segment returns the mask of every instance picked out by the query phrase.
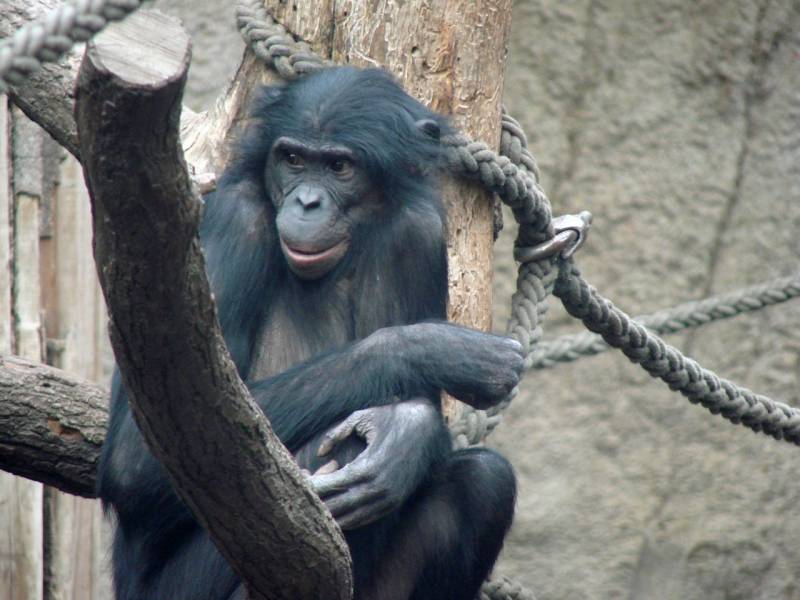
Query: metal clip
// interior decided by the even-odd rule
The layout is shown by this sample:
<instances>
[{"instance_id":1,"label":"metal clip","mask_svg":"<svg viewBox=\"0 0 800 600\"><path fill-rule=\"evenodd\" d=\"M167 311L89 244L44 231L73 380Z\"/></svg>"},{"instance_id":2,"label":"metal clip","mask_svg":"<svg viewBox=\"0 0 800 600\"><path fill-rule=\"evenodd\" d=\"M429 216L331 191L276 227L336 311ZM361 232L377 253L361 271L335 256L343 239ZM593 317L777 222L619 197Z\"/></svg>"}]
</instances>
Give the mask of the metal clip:
<instances>
[{"instance_id":1,"label":"metal clip","mask_svg":"<svg viewBox=\"0 0 800 600\"><path fill-rule=\"evenodd\" d=\"M570 258L585 242L593 218L589 211L583 211L578 215L564 215L553 218L551 224L554 234L552 238L533 247L515 248L514 253L515 260L521 263L532 262L555 256L565 260Z\"/></svg>"}]
</instances>

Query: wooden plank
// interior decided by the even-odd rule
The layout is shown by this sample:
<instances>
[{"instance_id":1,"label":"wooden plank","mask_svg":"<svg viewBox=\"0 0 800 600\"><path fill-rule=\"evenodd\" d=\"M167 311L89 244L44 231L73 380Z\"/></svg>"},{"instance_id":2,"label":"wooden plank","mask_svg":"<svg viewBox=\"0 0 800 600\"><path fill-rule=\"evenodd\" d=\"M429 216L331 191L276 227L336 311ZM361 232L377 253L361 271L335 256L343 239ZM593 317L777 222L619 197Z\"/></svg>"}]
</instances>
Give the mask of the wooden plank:
<instances>
[{"instance_id":1,"label":"wooden plank","mask_svg":"<svg viewBox=\"0 0 800 600\"><path fill-rule=\"evenodd\" d=\"M32 123L18 111L13 112L12 170L14 187L13 252L13 281L12 308L14 316L15 351L22 356L34 360L42 360L39 275L39 198L37 191L41 184L41 167L40 160L42 135ZM14 477L8 489L7 502L3 507L7 524L4 545L10 548L10 558L13 562L10 585L7 589L9 600L40 600L43 596L43 555L42 550L43 528L43 485Z\"/></svg>"},{"instance_id":2,"label":"wooden plank","mask_svg":"<svg viewBox=\"0 0 800 600\"><path fill-rule=\"evenodd\" d=\"M12 282L11 267L11 186L10 143L10 128L9 105L7 96L0 94L0 353L10 354L13 346L13 329L11 317L12 312L11 295Z\"/></svg>"},{"instance_id":3,"label":"wooden plank","mask_svg":"<svg viewBox=\"0 0 800 600\"><path fill-rule=\"evenodd\" d=\"M50 309L53 314L47 323L55 323L55 329L48 330L48 335L55 338L53 346L59 349L52 364L79 376L102 383L108 380L98 368L100 356L108 345L107 338L97 333L105 330L106 319L104 305L98 306L100 298L92 251L92 228L90 203L80 164L70 155L60 165L58 197L54 200L52 289L46 291L45 296L55 299ZM54 492L50 496L52 534L49 538L52 545L49 555L50 590L45 589L45 596L65 600L79 600L110 597L110 576L106 567L107 548L102 541L102 531L94 530L105 527L99 502Z\"/></svg>"},{"instance_id":4,"label":"wooden plank","mask_svg":"<svg viewBox=\"0 0 800 600\"><path fill-rule=\"evenodd\" d=\"M10 219L11 203L10 184L11 170L10 166L9 121L8 100L6 95L0 95L0 354L10 354L13 346L13 330L11 318L11 232ZM16 486L14 476L0 471L0 598L14 598L14 591L15 571L14 545L13 506L16 500Z\"/></svg>"}]
</instances>

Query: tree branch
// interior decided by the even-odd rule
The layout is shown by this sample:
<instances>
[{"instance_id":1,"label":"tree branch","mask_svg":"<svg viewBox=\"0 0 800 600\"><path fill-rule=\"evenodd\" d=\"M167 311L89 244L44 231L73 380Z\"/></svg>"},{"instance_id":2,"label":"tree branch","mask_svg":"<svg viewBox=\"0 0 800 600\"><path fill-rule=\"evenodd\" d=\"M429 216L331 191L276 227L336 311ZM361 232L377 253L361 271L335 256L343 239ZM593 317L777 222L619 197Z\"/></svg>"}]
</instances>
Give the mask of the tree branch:
<instances>
[{"instance_id":1,"label":"tree branch","mask_svg":"<svg viewBox=\"0 0 800 600\"><path fill-rule=\"evenodd\" d=\"M99 386L82 381L59 369L14 357L0 357L0 465L0 469L47 484L74 495L94 498L95 478L100 451L106 432L108 391Z\"/></svg>"},{"instance_id":2,"label":"tree branch","mask_svg":"<svg viewBox=\"0 0 800 600\"><path fill-rule=\"evenodd\" d=\"M244 119L250 96L259 83L269 82L273 77L248 50L230 86L209 111L196 113L185 107L182 112L181 131L185 155L191 177L205 189L213 187L215 174L220 172L226 162L228 146L234 126ZM10 87L10 98L28 117L39 125L80 161L80 153L74 116L74 89L83 48L78 45L57 63L49 63L22 85ZM0 38L8 38L22 25L41 16L59 4L58 0L3 0L3 9L0 13ZM142 24L156 11L142 9L127 18L127 22Z\"/></svg>"},{"instance_id":3,"label":"tree branch","mask_svg":"<svg viewBox=\"0 0 800 600\"><path fill-rule=\"evenodd\" d=\"M177 492L210 534L225 557L245 581L253 598L349 598L351 583L349 556L342 535L249 395L225 349L207 281L197 231L202 208L188 178L179 140L180 102L190 57L188 38L176 22L157 13L150 13L151 24L128 20L110 27L89 46L80 73L76 96L76 116L84 171L92 200L96 264L111 316L110 327L112 343L138 424L153 452L165 467ZM137 46L147 53L147 61L138 60Z\"/></svg>"}]
</instances>

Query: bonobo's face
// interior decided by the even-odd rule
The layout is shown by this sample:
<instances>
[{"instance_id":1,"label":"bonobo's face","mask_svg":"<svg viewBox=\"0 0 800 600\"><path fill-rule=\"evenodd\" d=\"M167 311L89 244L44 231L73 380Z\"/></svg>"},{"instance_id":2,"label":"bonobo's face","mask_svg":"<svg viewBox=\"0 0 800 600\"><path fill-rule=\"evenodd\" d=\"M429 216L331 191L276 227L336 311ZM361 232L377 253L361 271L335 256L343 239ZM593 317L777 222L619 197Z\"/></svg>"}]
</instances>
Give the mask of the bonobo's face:
<instances>
[{"instance_id":1,"label":"bonobo's face","mask_svg":"<svg viewBox=\"0 0 800 600\"><path fill-rule=\"evenodd\" d=\"M367 219L376 206L366 173L359 165L355 155L349 148L333 143L310 143L290 137L280 137L274 143L267 160L265 179L270 196L277 210L277 225L282 251L292 272L303 280L319 279L333 269L347 253L354 226Z\"/></svg>"}]
</instances>

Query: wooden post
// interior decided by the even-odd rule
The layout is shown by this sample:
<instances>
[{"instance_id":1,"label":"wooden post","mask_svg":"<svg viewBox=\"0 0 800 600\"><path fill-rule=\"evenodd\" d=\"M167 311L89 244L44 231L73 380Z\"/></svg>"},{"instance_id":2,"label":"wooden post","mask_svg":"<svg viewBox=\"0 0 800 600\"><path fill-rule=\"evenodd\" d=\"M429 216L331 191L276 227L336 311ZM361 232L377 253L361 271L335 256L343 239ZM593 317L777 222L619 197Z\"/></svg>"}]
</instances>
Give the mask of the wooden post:
<instances>
[{"instance_id":1,"label":"wooden post","mask_svg":"<svg viewBox=\"0 0 800 600\"><path fill-rule=\"evenodd\" d=\"M12 254L11 238L12 232L11 222L10 163L10 129L8 99L5 95L0 95L0 354L11 354L13 346L12 304L11 288L12 284L11 266ZM14 599L21 598L23 593L16 591L17 573L15 515L18 509L16 494L16 478L8 473L0 472L0 597Z\"/></svg>"},{"instance_id":2,"label":"wooden post","mask_svg":"<svg viewBox=\"0 0 800 600\"><path fill-rule=\"evenodd\" d=\"M408 92L436 111L451 116L454 125L474 139L499 144L502 94L512 0L408 0L404 2L362 2L351 0L321 0L303 3L268 0L266 5L279 22L311 44L315 51L337 62L384 68L396 75ZM449 290L450 294L449 316L454 321L484 330L491 329L491 297L494 199L475 186L450 180L443 187L448 213ZM450 419L458 415L457 402L449 399L444 407Z\"/></svg>"},{"instance_id":3,"label":"wooden post","mask_svg":"<svg viewBox=\"0 0 800 600\"><path fill-rule=\"evenodd\" d=\"M43 133L19 111L15 111L13 129L13 221L7 219L9 199L6 188L0 195L0 264L0 281L12 282L13 286L0 288L0 306L3 310L0 321L11 324L13 312L14 338L16 343L12 346L9 327L5 324L0 329L2 352L14 351L31 360L42 361L39 276L39 206L41 175L40 152ZM0 564L0 595L11 600L40 600L43 594L43 523L42 484L4 475L0 481L0 499L2 503L0 518L0 547L5 557ZM8 138L8 117L4 102L0 122L0 163L6 164L4 171L7 176ZM8 222L13 222L13 254L8 228ZM13 290L10 306L6 295L9 288ZM13 255L13 273L9 274Z\"/></svg>"},{"instance_id":4,"label":"wooden post","mask_svg":"<svg viewBox=\"0 0 800 600\"><path fill-rule=\"evenodd\" d=\"M92 254L92 229L90 204L80 165L74 158L61 151L61 155L49 158L57 163L48 170L58 171L58 184L49 203L52 208L48 234L41 239L42 263L41 271L49 363L86 380L108 385L109 375L102 370L101 357L109 342L105 339L107 318L99 289ZM107 567L107 548L100 544L95 528L105 527L99 502L62 493L52 488L45 488L45 600L90 600L110 597L110 579Z\"/></svg>"}]
</instances>

